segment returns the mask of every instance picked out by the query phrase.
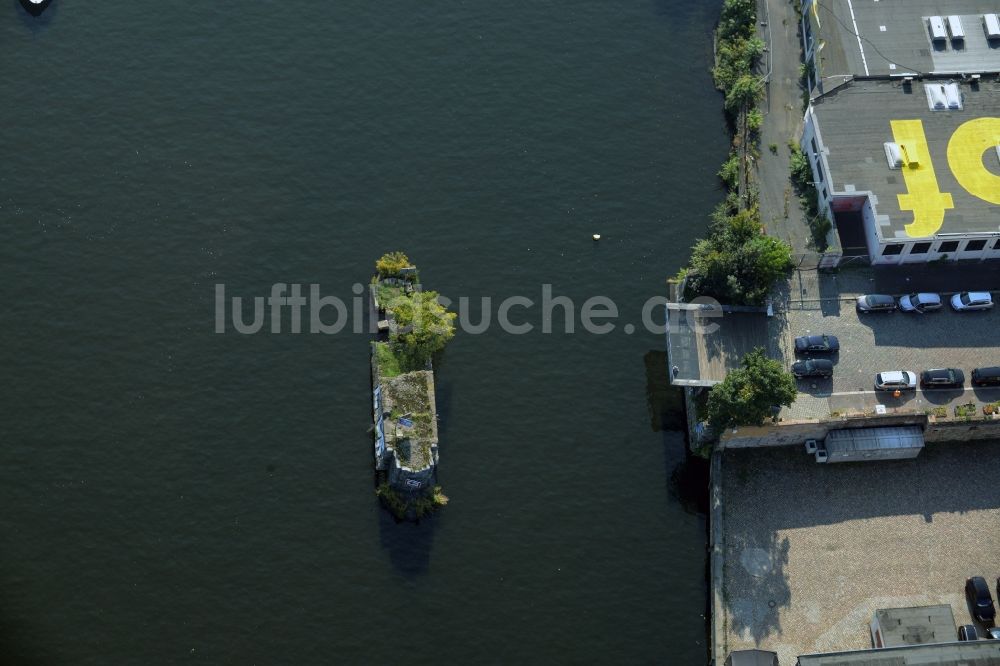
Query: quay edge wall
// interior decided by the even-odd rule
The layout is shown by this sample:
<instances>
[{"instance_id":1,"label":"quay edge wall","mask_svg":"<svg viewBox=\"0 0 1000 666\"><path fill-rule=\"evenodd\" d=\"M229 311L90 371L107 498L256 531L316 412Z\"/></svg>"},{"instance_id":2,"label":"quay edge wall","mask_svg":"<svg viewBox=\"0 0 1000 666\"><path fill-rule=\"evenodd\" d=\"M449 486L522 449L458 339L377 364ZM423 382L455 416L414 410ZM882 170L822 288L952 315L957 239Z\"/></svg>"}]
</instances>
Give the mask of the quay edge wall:
<instances>
[{"instance_id":1,"label":"quay edge wall","mask_svg":"<svg viewBox=\"0 0 1000 666\"><path fill-rule=\"evenodd\" d=\"M981 419L962 420L933 422L929 424L924 433L925 442L930 443L977 440L1000 439L1000 419Z\"/></svg>"},{"instance_id":2,"label":"quay edge wall","mask_svg":"<svg viewBox=\"0 0 1000 666\"><path fill-rule=\"evenodd\" d=\"M824 439L831 430L850 428L916 425L924 429L925 442L932 443L958 441L1000 439L1000 419L940 420L931 419L925 414L904 414L874 417L870 416L849 417L819 421L784 422L779 424L759 426L743 426L723 433L718 444L719 449L751 448L800 445L808 439Z\"/></svg>"}]
</instances>

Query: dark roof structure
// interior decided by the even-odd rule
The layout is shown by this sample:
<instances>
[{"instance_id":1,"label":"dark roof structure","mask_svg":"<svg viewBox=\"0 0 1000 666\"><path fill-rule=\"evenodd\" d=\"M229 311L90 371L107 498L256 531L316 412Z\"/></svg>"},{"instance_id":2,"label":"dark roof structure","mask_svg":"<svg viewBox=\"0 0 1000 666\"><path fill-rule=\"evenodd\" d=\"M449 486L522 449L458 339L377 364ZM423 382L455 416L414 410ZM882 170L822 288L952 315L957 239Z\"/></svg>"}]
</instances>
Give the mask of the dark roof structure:
<instances>
[{"instance_id":1,"label":"dark roof structure","mask_svg":"<svg viewBox=\"0 0 1000 666\"><path fill-rule=\"evenodd\" d=\"M762 650L740 650L731 652L725 663L725 666L778 666L779 662L776 653Z\"/></svg>"},{"instance_id":2,"label":"dark roof structure","mask_svg":"<svg viewBox=\"0 0 1000 666\"><path fill-rule=\"evenodd\" d=\"M729 653L729 657L726 661L726 666L778 666L778 654L764 650L737 650Z\"/></svg>"}]
</instances>

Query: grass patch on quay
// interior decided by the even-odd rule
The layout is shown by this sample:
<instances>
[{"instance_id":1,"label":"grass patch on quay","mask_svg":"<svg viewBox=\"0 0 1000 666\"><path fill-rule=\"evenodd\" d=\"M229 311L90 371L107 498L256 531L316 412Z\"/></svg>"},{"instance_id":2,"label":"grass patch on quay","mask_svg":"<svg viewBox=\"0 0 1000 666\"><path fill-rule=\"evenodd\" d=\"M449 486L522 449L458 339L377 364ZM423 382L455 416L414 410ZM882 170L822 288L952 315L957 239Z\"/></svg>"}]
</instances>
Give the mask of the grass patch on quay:
<instances>
[{"instance_id":1,"label":"grass patch on quay","mask_svg":"<svg viewBox=\"0 0 1000 666\"><path fill-rule=\"evenodd\" d=\"M390 343L380 342L375 342L375 352L380 376L386 379L398 376L404 372L404 361L401 356L396 353Z\"/></svg>"}]
</instances>

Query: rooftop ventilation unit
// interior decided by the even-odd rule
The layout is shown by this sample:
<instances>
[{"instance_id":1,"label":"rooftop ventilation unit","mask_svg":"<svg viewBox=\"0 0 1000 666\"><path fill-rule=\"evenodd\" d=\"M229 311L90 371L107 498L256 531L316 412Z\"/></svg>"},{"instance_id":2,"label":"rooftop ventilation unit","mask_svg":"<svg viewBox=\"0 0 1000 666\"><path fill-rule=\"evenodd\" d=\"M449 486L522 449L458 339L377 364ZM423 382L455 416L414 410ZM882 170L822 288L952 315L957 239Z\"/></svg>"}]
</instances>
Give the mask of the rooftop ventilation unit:
<instances>
[{"instance_id":1,"label":"rooftop ventilation unit","mask_svg":"<svg viewBox=\"0 0 1000 666\"><path fill-rule=\"evenodd\" d=\"M986 33L988 39L1000 39L1000 19L996 13L990 13L983 16Z\"/></svg>"},{"instance_id":2,"label":"rooftop ventilation unit","mask_svg":"<svg viewBox=\"0 0 1000 666\"><path fill-rule=\"evenodd\" d=\"M947 108L947 99L945 95L943 86L938 83L925 84L925 90L927 95L929 106L932 110L943 110Z\"/></svg>"},{"instance_id":3,"label":"rooftop ventilation unit","mask_svg":"<svg viewBox=\"0 0 1000 666\"><path fill-rule=\"evenodd\" d=\"M943 86L945 98L946 98L948 108L954 110L961 109L962 107L961 94L957 83L950 83Z\"/></svg>"},{"instance_id":4,"label":"rooftop ventilation unit","mask_svg":"<svg viewBox=\"0 0 1000 666\"><path fill-rule=\"evenodd\" d=\"M900 169L903 164L903 160L901 148L898 144L891 142L887 142L883 144L885 153L889 168L892 169Z\"/></svg>"},{"instance_id":5,"label":"rooftop ventilation unit","mask_svg":"<svg viewBox=\"0 0 1000 666\"><path fill-rule=\"evenodd\" d=\"M965 40L965 35L961 21L960 16L956 15L950 15L947 17L948 25L953 40Z\"/></svg>"},{"instance_id":6,"label":"rooftop ventilation unit","mask_svg":"<svg viewBox=\"0 0 1000 666\"><path fill-rule=\"evenodd\" d=\"M931 16L929 19L930 32L933 40L947 40L947 33L945 28L944 19L940 16Z\"/></svg>"}]
</instances>

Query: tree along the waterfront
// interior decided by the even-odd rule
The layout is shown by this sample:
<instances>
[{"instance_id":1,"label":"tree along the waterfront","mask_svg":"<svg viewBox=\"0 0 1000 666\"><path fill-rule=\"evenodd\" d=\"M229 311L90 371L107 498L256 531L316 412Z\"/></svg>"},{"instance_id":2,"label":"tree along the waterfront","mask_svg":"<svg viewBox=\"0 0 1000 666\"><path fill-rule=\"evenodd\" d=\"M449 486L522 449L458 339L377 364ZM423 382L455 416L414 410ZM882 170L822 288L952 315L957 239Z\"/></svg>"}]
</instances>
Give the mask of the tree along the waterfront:
<instances>
[{"instance_id":1,"label":"tree along the waterfront","mask_svg":"<svg viewBox=\"0 0 1000 666\"><path fill-rule=\"evenodd\" d=\"M695 294L713 297L727 304L740 304L761 305L776 281L793 268L790 245L779 239L763 234L757 209L753 208L717 218L710 228L709 237L698 241L693 248L688 289Z\"/></svg>"},{"instance_id":2,"label":"tree along the waterfront","mask_svg":"<svg viewBox=\"0 0 1000 666\"><path fill-rule=\"evenodd\" d=\"M774 414L776 406L790 406L797 396L797 388L794 376L777 361L766 357L763 349L758 347L744 356L740 368L729 373L723 381L712 388L708 396L707 409L709 424L717 434L726 428L741 425L760 425Z\"/></svg>"}]
</instances>

